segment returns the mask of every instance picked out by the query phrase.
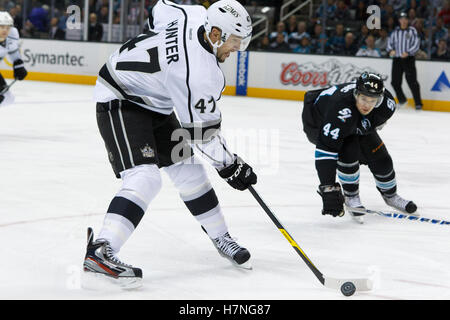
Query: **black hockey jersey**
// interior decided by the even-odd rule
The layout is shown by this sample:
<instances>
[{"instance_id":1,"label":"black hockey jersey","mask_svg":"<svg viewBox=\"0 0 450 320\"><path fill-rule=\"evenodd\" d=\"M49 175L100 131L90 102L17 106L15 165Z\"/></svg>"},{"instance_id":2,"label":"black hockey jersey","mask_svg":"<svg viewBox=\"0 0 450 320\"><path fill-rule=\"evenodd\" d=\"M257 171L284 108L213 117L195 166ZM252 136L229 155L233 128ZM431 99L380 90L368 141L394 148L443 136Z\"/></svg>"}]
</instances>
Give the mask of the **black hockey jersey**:
<instances>
[{"instance_id":1,"label":"black hockey jersey","mask_svg":"<svg viewBox=\"0 0 450 320\"><path fill-rule=\"evenodd\" d=\"M306 92L302 116L304 129L307 134L309 139L316 144L315 156L316 166L319 172L319 178L321 175L321 170L329 172L335 171L337 161L339 160L339 153L343 145L344 140L351 135L365 135L380 129L393 114L396 108L396 104L392 95L388 90L385 90L384 97L380 105L372 110L368 115L362 115L358 110L356 106L356 100L353 93L357 83L344 83L346 84L337 85L324 89ZM321 181L327 180L331 179L321 177Z\"/></svg>"}]
</instances>

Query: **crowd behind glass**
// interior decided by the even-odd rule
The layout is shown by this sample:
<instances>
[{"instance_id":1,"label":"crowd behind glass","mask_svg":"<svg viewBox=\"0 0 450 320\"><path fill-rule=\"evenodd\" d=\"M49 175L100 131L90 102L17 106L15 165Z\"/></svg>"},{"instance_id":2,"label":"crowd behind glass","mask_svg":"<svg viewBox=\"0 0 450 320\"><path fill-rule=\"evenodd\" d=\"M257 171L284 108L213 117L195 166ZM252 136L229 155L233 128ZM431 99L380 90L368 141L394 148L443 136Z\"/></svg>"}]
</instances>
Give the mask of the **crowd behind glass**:
<instances>
[{"instance_id":1,"label":"crowd behind glass","mask_svg":"<svg viewBox=\"0 0 450 320\"><path fill-rule=\"evenodd\" d=\"M251 43L250 50L256 50L310 54L327 54L353 56L387 57L386 47L389 35L398 26L398 16L400 12L407 12L410 25L416 29L421 41L420 49L415 56L419 59L426 59L429 51L432 59L450 60L448 28L450 24L450 0L326 0L325 7L322 0L314 2L320 3L311 16L299 15L292 15L284 21L279 21L279 12L282 1L270 0L248 0L240 2L248 6L267 6L274 7L276 11L275 18L271 21L269 32ZM81 15L84 14L84 0L45 1L26 0L0 1L0 10L7 10L14 19L16 27L23 38L33 38L67 40L81 40L81 33L74 33L67 29L67 7L74 4L82 8ZM106 41L107 25L109 21L109 0L89 0L89 18L88 41ZM140 32L139 20L141 15L141 0L128 0L127 25L135 28L130 34ZM379 6L381 15L381 28L369 29L366 23L368 18L367 7L374 4ZM121 0L113 0L112 24L118 26L121 21ZM216 0L171 0L180 4L198 4L207 7ZM145 0L143 19L146 19L156 0Z\"/></svg>"}]
</instances>

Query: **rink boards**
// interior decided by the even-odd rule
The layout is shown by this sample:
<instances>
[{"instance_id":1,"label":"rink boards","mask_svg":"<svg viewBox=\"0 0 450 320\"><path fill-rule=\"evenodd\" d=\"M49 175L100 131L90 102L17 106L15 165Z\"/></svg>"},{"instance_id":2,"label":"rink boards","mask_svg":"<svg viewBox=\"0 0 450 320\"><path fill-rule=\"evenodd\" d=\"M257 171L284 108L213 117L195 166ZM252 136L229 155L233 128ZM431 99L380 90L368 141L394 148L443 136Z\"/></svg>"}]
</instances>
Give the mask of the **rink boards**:
<instances>
[{"instance_id":1,"label":"rink boards","mask_svg":"<svg viewBox=\"0 0 450 320\"><path fill-rule=\"evenodd\" d=\"M392 92L391 81L392 59L369 58L317 55L290 54L262 52L245 52L232 55L222 66L227 82L224 94L277 99L302 100L305 92L311 90L351 81L364 70L368 70L379 73L384 77L387 88ZM26 79L81 84L95 84L98 71L112 52L118 48L120 44L91 43L72 41L64 41L23 39L21 48L22 56L29 74ZM442 111L450 112L450 62L417 61L416 65L421 92L425 110ZM7 78L12 78L12 64L5 58L0 65L0 72ZM411 92L404 78L403 87L410 104L414 105Z\"/></svg>"}]
</instances>

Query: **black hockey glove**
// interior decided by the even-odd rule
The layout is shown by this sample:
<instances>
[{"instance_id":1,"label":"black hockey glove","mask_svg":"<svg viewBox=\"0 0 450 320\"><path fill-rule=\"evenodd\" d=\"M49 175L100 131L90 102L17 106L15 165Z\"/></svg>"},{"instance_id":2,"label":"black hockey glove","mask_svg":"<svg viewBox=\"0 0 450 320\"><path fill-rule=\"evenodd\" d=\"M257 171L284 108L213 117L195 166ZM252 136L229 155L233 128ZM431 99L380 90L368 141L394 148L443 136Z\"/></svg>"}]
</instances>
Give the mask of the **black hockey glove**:
<instances>
[{"instance_id":1,"label":"black hockey glove","mask_svg":"<svg viewBox=\"0 0 450 320\"><path fill-rule=\"evenodd\" d=\"M27 75L28 73L25 68L24 66L24 62L20 59L19 59L14 62L13 70L14 68L14 78L19 80L23 80Z\"/></svg>"},{"instance_id":2,"label":"black hockey glove","mask_svg":"<svg viewBox=\"0 0 450 320\"><path fill-rule=\"evenodd\" d=\"M339 183L335 183L332 185L320 185L318 192L322 198L323 204L322 215L331 215L336 218L337 216L342 217L345 212L343 207L344 199L343 195L341 191L341 187Z\"/></svg>"},{"instance_id":3,"label":"black hockey glove","mask_svg":"<svg viewBox=\"0 0 450 320\"><path fill-rule=\"evenodd\" d=\"M250 185L254 185L257 181L257 177L252 168L240 158L236 156L235 162L231 165L219 171L218 172L221 177L229 184L234 188L242 191L247 189Z\"/></svg>"}]
</instances>

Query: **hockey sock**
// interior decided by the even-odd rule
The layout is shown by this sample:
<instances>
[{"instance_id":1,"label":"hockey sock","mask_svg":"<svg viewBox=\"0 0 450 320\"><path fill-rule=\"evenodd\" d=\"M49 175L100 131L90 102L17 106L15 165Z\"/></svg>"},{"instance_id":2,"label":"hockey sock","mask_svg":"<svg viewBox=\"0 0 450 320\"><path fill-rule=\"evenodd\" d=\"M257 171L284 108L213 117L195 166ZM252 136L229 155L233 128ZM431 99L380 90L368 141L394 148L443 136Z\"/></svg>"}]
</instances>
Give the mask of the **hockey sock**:
<instances>
[{"instance_id":1,"label":"hockey sock","mask_svg":"<svg viewBox=\"0 0 450 320\"><path fill-rule=\"evenodd\" d=\"M212 239L214 239L223 235L228 231L221 208L220 207L217 197L213 188L202 195L198 197L193 199L187 198L181 194L181 197L185 203L186 206L192 214L197 220L204 228Z\"/></svg>"},{"instance_id":2,"label":"hockey sock","mask_svg":"<svg viewBox=\"0 0 450 320\"><path fill-rule=\"evenodd\" d=\"M98 235L98 239L104 239L109 242L114 253L118 253L120 249L128 239L136 228L141 220L150 202L155 198L161 187L161 180L159 171L156 165L142 165L127 170L121 173L123 183L121 188L111 202L104 220L103 226Z\"/></svg>"},{"instance_id":3,"label":"hockey sock","mask_svg":"<svg viewBox=\"0 0 450 320\"><path fill-rule=\"evenodd\" d=\"M389 155L371 163L369 163L369 167L371 171L374 176L377 188L384 196L390 197L396 194L397 189L397 185L395 175L395 171L393 165L392 158Z\"/></svg>"},{"instance_id":4,"label":"hockey sock","mask_svg":"<svg viewBox=\"0 0 450 320\"><path fill-rule=\"evenodd\" d=\"M359 194L359 187L360 171L359 169L360 165L358 161L351 163L346 163L339 161L337 163L337 172L338 178L342 186L343 191L345 196L350 197L355 196Z\"/></svg>"},{"instance_id":5,"label":"hockey sock","mask_svg":"<svg viewBox=\"0 0 450 320\"><path fill-rule=\"evenodd\" d=\"M210 237L214 239L225 234L228 230L218 199L210 183L203 165L199 164L188 164L178 163L164 169L178 190L181 198L190 212L204 228Z\"/></svg>"},{"instance_id":6,"label":"hockey sock","mask_svg":"<svg viewBox=\"0 0 450 320\"><path fill-rule=\"evenodd\" d=\"M386 175L382 175L374 174L374 176L377 188L384 196L390 197L395 195L397 190L397 185L395 175L395 171L393 170Z\"/></svg>"}]
</instances>

